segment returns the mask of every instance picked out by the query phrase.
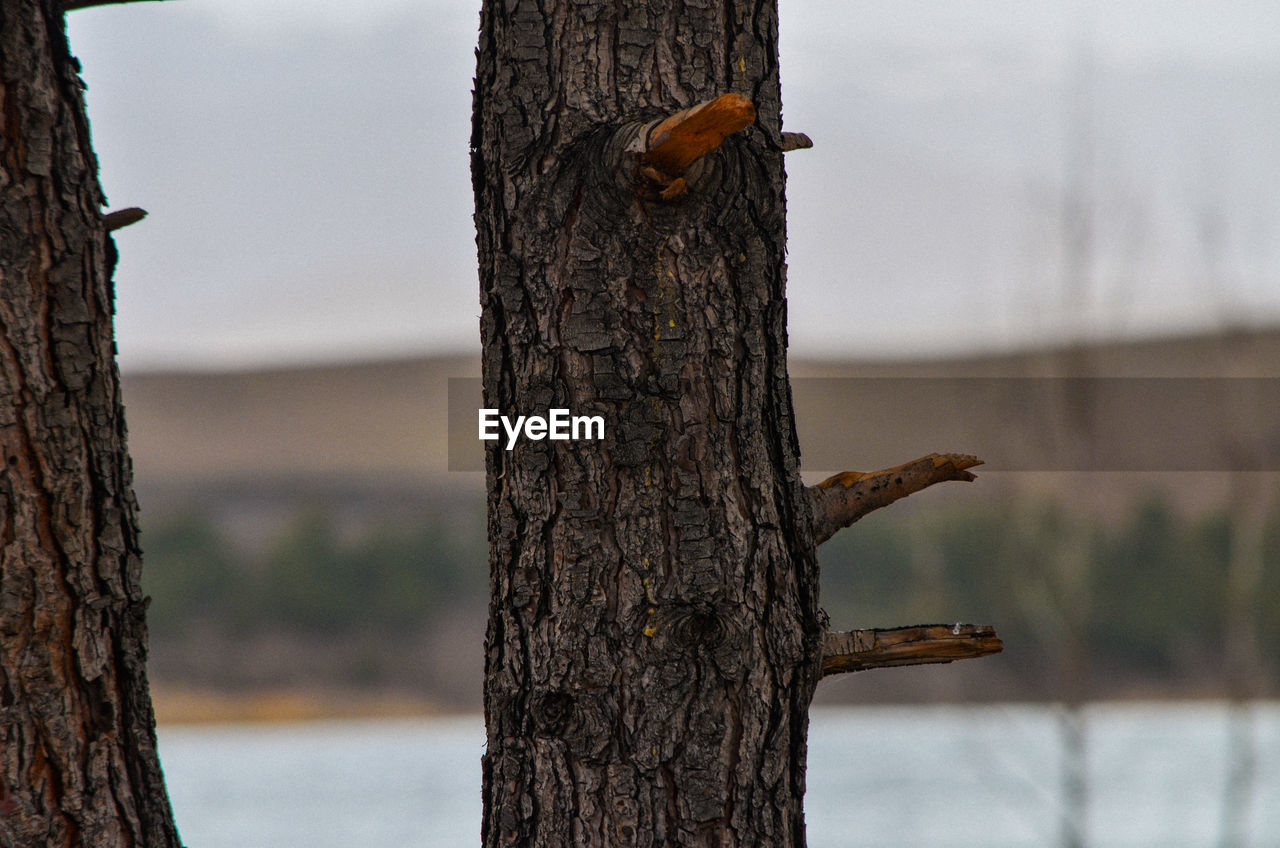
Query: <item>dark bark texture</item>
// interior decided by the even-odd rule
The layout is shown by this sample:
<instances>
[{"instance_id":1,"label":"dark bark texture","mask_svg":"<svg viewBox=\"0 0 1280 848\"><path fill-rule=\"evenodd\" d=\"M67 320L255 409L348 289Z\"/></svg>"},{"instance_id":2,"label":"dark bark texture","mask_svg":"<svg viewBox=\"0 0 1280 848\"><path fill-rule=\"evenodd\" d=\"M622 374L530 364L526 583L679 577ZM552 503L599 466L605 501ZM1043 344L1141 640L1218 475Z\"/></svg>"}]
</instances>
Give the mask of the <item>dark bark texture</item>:
<instances>
[{"instance_id":1,"label":"dark bark texture","mask_svg":"<svg viewBox=\"0 0 1280 848\"><path fill-rule=\"evenodd\" d=\"M820 672L822 634L809 502L801 485L785 355L785 213L775 3L662 0L646 3L490 0L482 11L472 149L481 285L485 403L511 416L563 408L607 421L604 442L522 441L511 452L491 441L487 453L491 594L486 663L485 846L802 846L807 709ZM687 193L666 202L646 188L630 152L645 123L729 92L752 99L758 120L690 169Z\"/></svg>"},{"instance_id":2,"label":"dark bark texture","mask_svg":"<svg viewBox=\"0 0 1280 848\"><path fill-rule=\"evenodd\" d=\"M0 752L0 844L7 846L179 846L156 754L154 721L145 674L145 631L134 503L113 345L111 275L114 253L103 226L102 203L76 62L68 52L61 11L55 2L0 0L0 134L0 463Z\"/></svg>"}]
</instances>

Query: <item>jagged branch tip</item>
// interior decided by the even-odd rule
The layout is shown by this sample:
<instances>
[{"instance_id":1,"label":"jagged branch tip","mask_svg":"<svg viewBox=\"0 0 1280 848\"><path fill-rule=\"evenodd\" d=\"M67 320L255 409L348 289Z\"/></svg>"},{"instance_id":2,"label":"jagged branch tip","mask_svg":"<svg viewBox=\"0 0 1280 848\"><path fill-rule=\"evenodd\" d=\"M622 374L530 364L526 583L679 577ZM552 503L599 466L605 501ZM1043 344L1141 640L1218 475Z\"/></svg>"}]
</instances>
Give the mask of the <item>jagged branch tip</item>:
<instances>
[{"instance_id":1,"label":"jagged branch tip","mask_svg":"<svg viewBox=\"0 0 1280 848\"><path fill-rule=\"evenodd\" d=\"M825 633L823 644L822 676L880 668L914 665L948 663L958 660L987 656L1002 651L1003 643L992 627L984 625L940 624L888 629L869 629Z\"/></svg>"}]
</instances>

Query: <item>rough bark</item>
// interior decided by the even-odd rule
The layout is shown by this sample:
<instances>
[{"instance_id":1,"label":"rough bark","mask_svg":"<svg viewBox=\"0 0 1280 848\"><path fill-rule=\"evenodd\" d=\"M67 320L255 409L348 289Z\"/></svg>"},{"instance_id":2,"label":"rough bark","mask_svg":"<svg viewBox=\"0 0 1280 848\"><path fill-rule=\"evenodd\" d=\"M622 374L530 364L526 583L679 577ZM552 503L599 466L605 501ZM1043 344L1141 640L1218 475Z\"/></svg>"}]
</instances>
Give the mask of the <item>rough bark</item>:
<instances>
[{"instance_id":1,"label":"rough bark","mask_svg":"<svg viewBox=\"0 0 1280 848\"><path fill-rule=\"evenodd\" d=\"M154 722L145 675L144 600L139 583L140 556L113 345L111 275L114 251L108 240L76 61L69 54L58 4L28 0L0 0L0 73L3 147L0 159L0 488L0 799L0 844L7 846L179 846L156 754Z\"/></svg>"},{"instance_id":2,"label":"rough bark","mask_svg":"<svg viewBox=\"0 0 1280 848\"><path fill-rule=\"evenodd\" d=\"M560 407L607 420L604 442L522 441L510 453L495 441L487 449L491 600L486 656L485 846L802 845L807 708L821 671L822 639L809 501L801 484L786 365L783 167L774 3L612 3L491 1L482 12L472 153L481 277L484 404L512 416ZM653 192L636 154L651 123L729 92L754 102L757 122L690 167L680 194Z\"/></svg>"}]
</instances>

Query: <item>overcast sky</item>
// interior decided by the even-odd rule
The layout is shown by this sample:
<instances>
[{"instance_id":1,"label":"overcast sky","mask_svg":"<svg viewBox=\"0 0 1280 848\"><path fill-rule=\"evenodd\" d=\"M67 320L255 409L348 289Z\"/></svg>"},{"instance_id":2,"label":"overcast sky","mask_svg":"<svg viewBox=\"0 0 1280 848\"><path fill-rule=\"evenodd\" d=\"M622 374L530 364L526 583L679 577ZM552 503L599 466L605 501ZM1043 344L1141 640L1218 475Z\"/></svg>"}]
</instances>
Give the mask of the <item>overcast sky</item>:
<instances>
[{"instance_id":1,"label":"overcast sky","mask_svg":"<svg viewBox=\"0 0 1280 848\"><path fill-rule=\"evenodd\" d=\"M922 0L781 0L784 125L813 137L815 149L788 154L790 339L797 355L914 356L977 348L1002 349L1072 332L1111 335L1280 320L1280 4L1265 0L926 2ZM152 216L116 235L123 256L116 275L119 347L124 368L235 366L477 349L478 303L467 150L478 3L455 0L176 0L69 12L72 47L83 63L91 121L109 207L143 206ZM1076 276L1064 260L1064 214L1074 199L1090 209L1094 235Z\"/></svg>"}]
</instances>

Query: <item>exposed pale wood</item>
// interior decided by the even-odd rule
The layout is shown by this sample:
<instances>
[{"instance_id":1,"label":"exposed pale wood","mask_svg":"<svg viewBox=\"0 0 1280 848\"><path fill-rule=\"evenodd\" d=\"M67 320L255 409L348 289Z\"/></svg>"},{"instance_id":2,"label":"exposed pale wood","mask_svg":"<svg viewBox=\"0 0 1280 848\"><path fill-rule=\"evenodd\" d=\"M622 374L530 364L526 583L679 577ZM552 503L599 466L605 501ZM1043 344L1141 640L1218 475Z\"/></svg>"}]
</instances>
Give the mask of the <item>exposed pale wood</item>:
<instances>
[{"instance_id":1,"label":"exposed pale wood","mask_svg":"<svg viewBox=\"0 0 1280 848\"><path fill-rule=\"evenodd\" d=\"M128 226L145 218L148 213L143 209L136 207L130 207L110 212L104 216L105 229L109 232Z\"/></svg>"},{"instance_id":2,"label":"exposed pale wood","mask_svg":"<svg viewBox=\"0 0 1280 848\"><path fill-rule=\"evenodd\" d=\"M983 464L981 460L971 455L934 453L892 468L869 472L850 471L835 475L810 488L813 505L815 543L820 544L869 513L937 483L949 481L972 481L977 478L967 469Z\"/></svg>"},{"instance_id":3,"label":"exposed pale wood","mask_svg":"<svg viewBox=\"0 0 1280 848\"><path fill-rule=\"evenodd\" d=\"M1002 651L1004 645L991 626L962 624L948 625L937 624L888 629L867 629L842 632L829 632L824 637L822 667L822 676L879 668L913 665L947 663L957 660L986 656Z\"/></svg>"}]
</instances>

